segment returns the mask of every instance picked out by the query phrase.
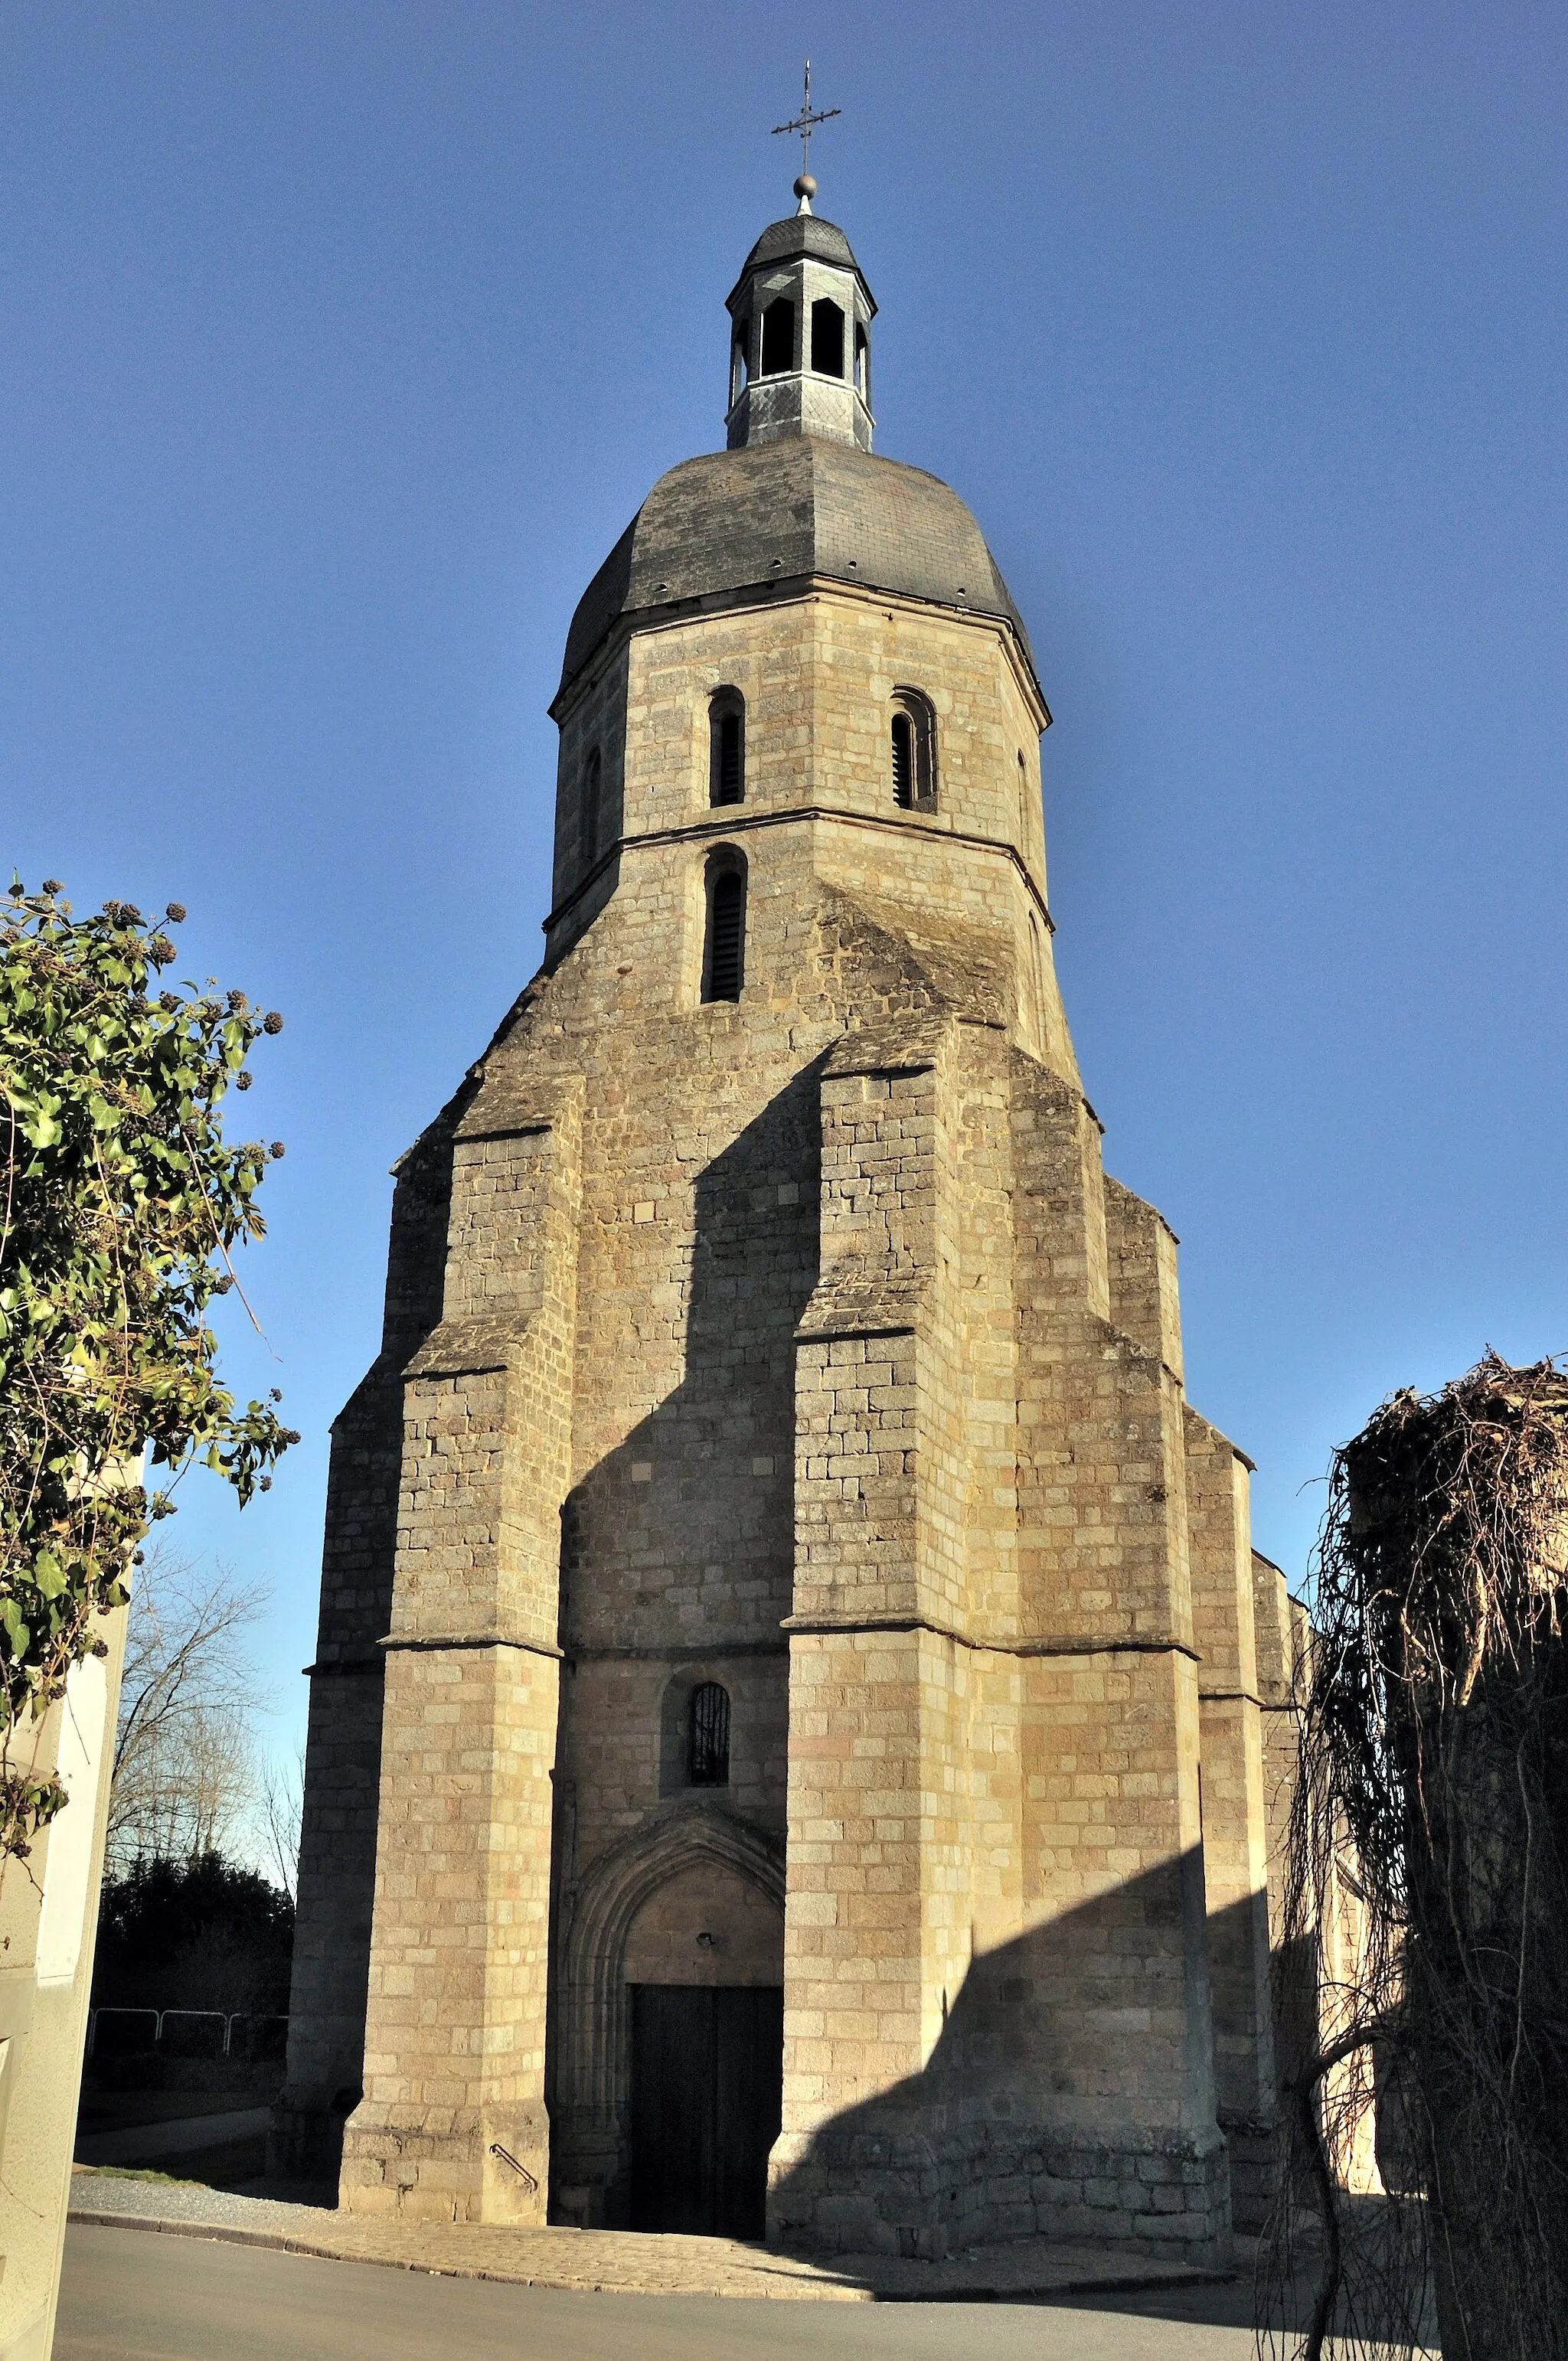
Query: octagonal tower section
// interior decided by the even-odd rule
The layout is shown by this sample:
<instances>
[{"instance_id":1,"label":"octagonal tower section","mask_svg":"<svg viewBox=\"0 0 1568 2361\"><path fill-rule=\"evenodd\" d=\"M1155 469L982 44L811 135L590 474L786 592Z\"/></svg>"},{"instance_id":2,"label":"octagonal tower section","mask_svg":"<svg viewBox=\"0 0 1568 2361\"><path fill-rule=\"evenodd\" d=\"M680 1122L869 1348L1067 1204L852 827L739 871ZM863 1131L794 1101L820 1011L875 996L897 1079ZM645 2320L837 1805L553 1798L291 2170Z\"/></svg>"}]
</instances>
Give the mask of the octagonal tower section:
<instances>
[{"instance_id":1,"label":"octagonal tower section","mask_svg":"<svg viewBox=\"0 0 1568 2361\"><path fill-rule=\"evenodd\" d=\"M731 450L805 434L871 450L873 424L871 404L871 323L878 308L842 230L810 214L804 201L798 215L772 225L758 239L727 302L732 322L727 438Z\"/></svg>"}]
</instances>

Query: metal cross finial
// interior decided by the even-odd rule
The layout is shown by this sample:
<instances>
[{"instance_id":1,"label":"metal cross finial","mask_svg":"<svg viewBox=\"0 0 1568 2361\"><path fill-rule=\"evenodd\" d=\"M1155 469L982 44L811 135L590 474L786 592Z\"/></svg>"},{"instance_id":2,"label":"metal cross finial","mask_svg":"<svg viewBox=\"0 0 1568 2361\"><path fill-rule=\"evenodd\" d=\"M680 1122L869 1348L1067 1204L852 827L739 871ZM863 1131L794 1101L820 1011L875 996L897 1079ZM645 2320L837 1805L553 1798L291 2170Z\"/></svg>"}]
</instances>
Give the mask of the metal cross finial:
<instances>
[{"instance_id":1,"label":"metal cross finial","mask_svg":"<svg viewBox=\"0 0 1568 2361\"><path fill-rule=\"evenodd\" d=\"M839 115L842 111L837 107L813 114L810 103L810 62L807 59L805 65L803 105L800 115L793 120L773 127L773 135L800 133L802 140L802 157L801 178L808 178L809 143L813 127Z\"/></svg>"}]
</instances>

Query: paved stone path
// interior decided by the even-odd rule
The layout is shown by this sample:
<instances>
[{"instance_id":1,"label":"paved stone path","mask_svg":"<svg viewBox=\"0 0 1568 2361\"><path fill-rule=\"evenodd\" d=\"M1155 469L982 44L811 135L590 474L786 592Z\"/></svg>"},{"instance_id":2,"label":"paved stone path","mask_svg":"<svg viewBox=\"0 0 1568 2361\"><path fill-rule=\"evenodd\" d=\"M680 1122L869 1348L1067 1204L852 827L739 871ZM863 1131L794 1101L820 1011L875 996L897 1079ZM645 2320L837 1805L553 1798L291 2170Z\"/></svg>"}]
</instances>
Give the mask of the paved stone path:
<instances>
[{"instance_id":1,"label":"paved stone path","mask_svg":"<svg viewBox=\"0 0 1568 2361\"><path fill-rule=\"evenodd\" d=\"M1006 2301L1079 2292L1130 2292L1142 2288L1201 2287L1216 2276L1117 2250L1029 2240L978 2249L939 2265L880 2256L836 2257L831 2263L811 2263L726 2239L630 2233L400 2222L341 2215L326 2209L223 2192L192 2184L79 2171L73 2177L71 2219L84 2225L137 2227L193 2238L279 2248L296 2255L393 2266L422 2273L579 2291L799 2299L836 2301Z\"/></svg>"}]
</instances>

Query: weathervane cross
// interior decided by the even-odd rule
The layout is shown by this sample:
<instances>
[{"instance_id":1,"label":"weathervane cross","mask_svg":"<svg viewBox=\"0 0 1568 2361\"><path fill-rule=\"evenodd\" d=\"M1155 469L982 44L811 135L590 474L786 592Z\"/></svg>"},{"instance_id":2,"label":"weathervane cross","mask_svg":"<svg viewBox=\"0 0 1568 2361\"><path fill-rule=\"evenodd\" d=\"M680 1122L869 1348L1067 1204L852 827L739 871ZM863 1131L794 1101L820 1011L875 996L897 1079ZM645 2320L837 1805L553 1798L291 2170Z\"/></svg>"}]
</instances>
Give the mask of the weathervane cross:
<instances>
[{"instance_id":1,"label":"weathervane cross","mask_svg":"<svg viewBox=\"0 0 1568 2361\"><path fill-rule=\"evenodd\" d=\"M805 64L803 106L800 115L792 120L773 127L773 135L800 133L802 140L801 178L808 178L809 143L813 127L839 115L842 111L838 107L815 113L811 109L810 62L808 58Z\"/></svg>"}]
</instances>

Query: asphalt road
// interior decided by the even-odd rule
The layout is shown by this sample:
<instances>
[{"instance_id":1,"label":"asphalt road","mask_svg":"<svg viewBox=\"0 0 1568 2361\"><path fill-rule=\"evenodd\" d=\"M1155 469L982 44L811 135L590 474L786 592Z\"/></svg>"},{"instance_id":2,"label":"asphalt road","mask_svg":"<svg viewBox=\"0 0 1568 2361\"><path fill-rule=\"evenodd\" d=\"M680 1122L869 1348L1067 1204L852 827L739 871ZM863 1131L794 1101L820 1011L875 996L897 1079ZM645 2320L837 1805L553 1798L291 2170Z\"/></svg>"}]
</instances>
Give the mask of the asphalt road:
<instances>
[{"instance_id":1,"label":"asphalt road","mask_svg":"<svg viewBox=\"0 0 1568 2361\"><path fill-rule=\"evenodd\" d=\"M1075 2304L891 2304L580 2294L449 2279L142 2232L77 2226L69 2229L54 2361L1252 2361L1255 2350L1245 2287L1233 2286L1121 2298L1115 2310Z\"/></svg>"}]
</instances>

